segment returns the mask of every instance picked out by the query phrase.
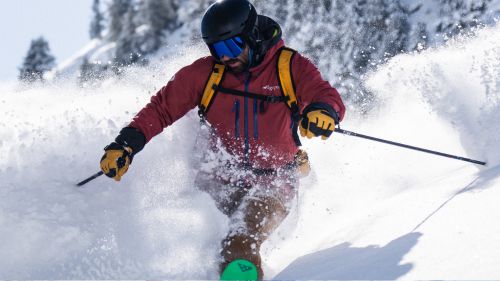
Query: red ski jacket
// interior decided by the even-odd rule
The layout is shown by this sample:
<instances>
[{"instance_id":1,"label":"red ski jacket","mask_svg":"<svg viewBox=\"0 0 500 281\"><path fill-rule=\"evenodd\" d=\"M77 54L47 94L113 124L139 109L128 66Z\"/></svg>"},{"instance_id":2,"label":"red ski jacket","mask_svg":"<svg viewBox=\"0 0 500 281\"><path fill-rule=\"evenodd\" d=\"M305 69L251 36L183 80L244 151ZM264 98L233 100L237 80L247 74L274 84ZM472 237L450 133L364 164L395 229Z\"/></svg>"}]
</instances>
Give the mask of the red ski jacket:
<instances>
[{"instance_id":1,"label":"red ski jacket","mask_svg":"<svg viewBox=\"0 0 500 281\"><path fill-rule=\"evenodd\" d=\"M259 169L272 169L282 167L293 162L296 153L298 149L292 135L292 121L290 108L283 102L279 103L263 103L256 99L219 93L214 99L206 118L227 151L246 164ZM198 59L194 63L179 70L170 81L151 98L151 102L144 107L134 118L130 126L140 130L145 136L147 142L165 128L199 105L208 78L211 74L215 60L210 56ZM345 108L337 90L321 77L320 73L310 60L297 53L292 59L292 75L295 86L298 103L301 111L310 104L318 102L329 104L338 114L341 121L344 115ZM228 71L220 86L226 88L272 96L281 96L276 65L280 48L285 44L281 39L276 45L269 49L263 61L257 66L250 69L246 72L237 74Z\"/></svg>"}]
</instances>

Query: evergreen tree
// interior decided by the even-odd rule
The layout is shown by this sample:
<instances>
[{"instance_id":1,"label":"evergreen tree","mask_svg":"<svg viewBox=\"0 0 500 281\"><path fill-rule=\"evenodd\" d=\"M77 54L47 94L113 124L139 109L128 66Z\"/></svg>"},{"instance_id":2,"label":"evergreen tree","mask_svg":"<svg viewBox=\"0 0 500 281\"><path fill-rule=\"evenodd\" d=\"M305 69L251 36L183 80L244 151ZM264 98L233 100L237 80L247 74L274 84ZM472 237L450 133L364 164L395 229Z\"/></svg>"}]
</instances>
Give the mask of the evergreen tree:
<instances>
[{"instance_id":1,"label":"evergreen tree","mask_svg":"<svg viewBox=\"0 0 500 281\"><path fill-rule=\"evenodd\" d=\"M173 28L176 24L178 4L175 0L144 0L146 7L146 16L147 22L151 27L157 34L168 28Z\"/></svg>"},{"instance_id":2,"label":"evergreen tree","mask_svg":"<svg viewBox=\"0 0 500 281\"><path fill-rule=\"evenodd\" d=\"M117 40L116 44L116 48L114 62L115 66L118 67L127 66L136 62L137 62L141 54L141 52L138 40L139 39L136 33L136 25L134 20L134 16L136 13L135 9L131 5L124 17L124 24L123 29L121 34Z\"/></svg>"},{"instance_id":3,"label":"evergreen tree","mask_svg":"<svg viewBox=\"0 0 500 281\"><path fill-rule=\"evenodd\" d=\"M363 73L370 69L372 65L381 63L385 58L391 57L406 50L407 40L407 35L409 31L409 25L407 16L398 3L400 1L384 0L374 0L370 1L356 1L350 8L355 16L350 21L346 27L348 31L350 26L352 31L345 40L351 40L355 43L350 49L350 58L354 63L353 68L349 70L356 73Z\"/></svg>"},{"instance_id":4,"label":"evergreen tree","mask_svg":"<svg viewBox=\"0 0 500 281\"><path fill-rule=\"evenodd\" d=\"M104 79L107 68L107 66L96 62L90 62L88 57L84 57L83 61L80 67L79 84L83 87L93 86L97 86L100 80Z\"/></svg>"},{"instance_id":5,"label":"evergreen tree","mask_svg":"<svg viewBox=\"0 0 500 281\"><path fill-rule=\"evenodd\" d=\"M112 0L112 1L109 7L109 14L110 20L109 31L111 40L117 40L120 36L122 32L124 24L124 17L129 10L132 6L132 0Z\"/></svg>"},{"instance_id":6,"label":"evergreen tree","mask_svg":"<svg viewBox=\"0 0 500 281\"><path fill-rule=\"evenodd\" d=\"M465 0L439 0L439 15L441 20L436 29L436 32L447 35L455 35L464 29L477 26L481 17L487 12L487 8L491 1L492 0L477 0L473 1Z\"/></svg>"},{"instance_id":7,"label":"evergreen tree","mask_svg":"<svg viewBox=\"0 0 500 281\"><path fill-rule=\"evenodd\" d=\"M415 50L420 51L425 49L428 47L430 38L429 39L429 34L427 30L427 26L425 23L419 22L412 26L409 36L408 49L409 50L413 51Z\"/></svg>"},{"instance_id":8,"label":"evergreen tree","mask_svg":"<svg viewBox=\"0 0 500 281\"><path fill-rule=\"evenodd\" d=\"M22 66L20 69L19 80L27 82L43 81L43 74L47 71L51 69L55 66L55 58L51 55L49 45L47 41L42 37L31 41L31 44Z\"/></svg>"},{"instance_id":9,"label":"evergreen tree","mask_svg":"<svg viewBox=\"0 0 500 281\"><path fill-rule=\"evenodd\" d=\"M143 31L138 40L141 46L141 50L145 53L151 53L155 51L160 47L164 40L164 31L175 28L177 25L177 12L179 5L176 0L145 0L140 3L138 14L138 25L144 27Z\"/></svg>"},{"instance_id":10,"label":"evergreen tree","mask_svg":"<svg viewBox=\"0 0 500 281\"><path fill-rule=\"evenodd\" d=\"M284 38L290 46L304 46L301 52L312 59L321 70L323 75L337 87L343 95L345 100L353 102L360 106L370 103L373 96L362 87L362 75L388 58L407 50L408 46L410 26L407 13L400 4L400 0L387 0L333 1L329 0L315 1L285 0L257 0L256 4L263 13L279 20L283 29Z\"/></svg>"},{"instance_id":11,"label":"evergreen tree","mask_svg":"<svg viewBox=\"0 0 500 281\"><path fill-rule=\"evenodd\" d=\"M84 57L83 61L80 67L80 73L79 78L80 84L83 84L93 79L93 76L92 65L89 61L87 57Z\"/></svg>"},{"instance_id":12,"label":"evergreen tree","mask_svg":"<svg viewBox=\"0 0 500 281\"><path fill-rule=\"evenodd\" d=\"M100 9L100 0L94 0L92 8L93 13L93 17L91 22L90 31L90 38L92 39L97 38L101 38L103 29L104 29L103 23L104 17Z\"/></svg>"}]
</instances>

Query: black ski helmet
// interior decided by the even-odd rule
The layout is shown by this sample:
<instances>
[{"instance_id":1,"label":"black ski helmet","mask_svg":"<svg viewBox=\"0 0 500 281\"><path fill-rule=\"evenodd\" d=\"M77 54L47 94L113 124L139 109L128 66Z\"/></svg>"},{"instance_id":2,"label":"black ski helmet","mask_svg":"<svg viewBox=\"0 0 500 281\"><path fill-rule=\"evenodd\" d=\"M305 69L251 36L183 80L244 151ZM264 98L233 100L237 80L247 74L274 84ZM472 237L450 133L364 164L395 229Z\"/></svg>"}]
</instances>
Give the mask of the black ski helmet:
<instances>
[{"instance_id":1,"label":"black ski helmet","mask_svg":"<svg viewBox=\"0 0 500 281\"><path fill-rule=\"evenodd\" d=\"M201 29L202 37L206 44L209 45L219 41L228 39L238 35L248 44L251 49L256 49L258 45L257 13L255 7L247 0L218 0L209 7L202 18Z\"/></svg>"}]
</instances>

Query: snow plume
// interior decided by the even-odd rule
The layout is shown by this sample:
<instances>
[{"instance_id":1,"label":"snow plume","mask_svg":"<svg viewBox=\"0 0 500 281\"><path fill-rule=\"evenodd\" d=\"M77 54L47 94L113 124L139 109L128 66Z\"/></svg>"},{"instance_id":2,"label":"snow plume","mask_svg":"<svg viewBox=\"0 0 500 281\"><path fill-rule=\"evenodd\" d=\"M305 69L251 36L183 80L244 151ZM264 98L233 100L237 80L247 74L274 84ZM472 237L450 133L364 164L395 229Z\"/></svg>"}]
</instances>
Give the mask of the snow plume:
<instances>
[{"instance_id":1,"label":"snow plume","mask_svg":"<svg viewBox=\"0 0 500 281\"><path fill-rule=\"evenodd\" d=\"M497 144L500 139L500 126L497 121L500 116L500 44L500 26L472 31L467 36L458 37L448 42L446 46L435 50L431 49L419 54L402 55L395 58L381 68L371 76L367 83L385 103L380 110L380 115L388 117L387 124L408 115L406 106L400 105L411 101L420 104L422 108L417 124L408 124L409 129L421 134L428 134L433 132L425 129L431 121L430 116L436 116L458 132L462 145L469 156L488 160L490 166L496 166L500 161L500 153L495 153ZM471 35L476 38L470 40Z\"/></svg>"},{"instance_id":2,"label":"snow plume","mask_svg":"<svg viewBox=\"0 0 500 281\"><path fill-rule=\"evenodd\" d=\"M192 188L193 176L188 164L198 123L197 116L188 116L148 144L148 148L136 157L127 178L117 183L105 177L97 179L83 188L77 188L75 184L98 171L104 146L111 142L120 130L160 87L164 85L181 66L189 63L201 53L191 52L170 60L165 69L129 69L121 77L104 81L98 89L83 89L64 82L22 90L13 85L3 85L0 97L0 156L0 253L0 277L7 278L88 279L175 278L215 278L218 244L213 242L223 239L225 218L217 212L208 196ZM193 260L204 260L202 270Z\"/></svg>"},{"instance_id":3,"label":"snow plume","mask_svg":"<svg viewBox=\"0 0 500 281\"><path fill-rule=\"evenodd\" d=\"M396 57L371 74L366 84L376 95L379 106L364 115L348 114L342 125L345 129L455 154L486 160L490 163L487 170L479 171L474 165L335 134L328 141L304 140L305 149L309 152L314 171L313 175L303 180L296 207L286 221L264 245L262 251L267 278L298 279L498 279L500 216L498 201L500 190L493 188L500 180L496 143L500 140L498 124L499 53L500 26L478 30L475 37L453 40L446 47ZM84 89L62 82L21 90L12 85L0 85L0 242L0 278L8 279L216 279L219 243L228 229L228 221L216 208L210 197L196 189L190 161L198 127L197 116L192 112L154 139L136 158L120 184L103 176L78 189L73 184L97 172L102 149L149 99L178 69L201 55L193 48L147 69L131 68L117 78L106 80L97 89Z\"/></svg>"},{"instance_id":4,"label":"snow plume","mask_svg":"<svg viewBox=\"0 0 500 281\"><path fill-rule=\"evenodd\" d=\"M449 153L488 161L489 165L482 171L467 163L345 136L334 135L331 144L306 143L317 177L317 184L302 189L298 213L298 222L285 224L267 245L266 259L270 269L287 268L277 275L277 279L417 279L470 279L500 278L500 271L495 264L500 255L500 251L491 249L500 242L499 238L489 234L500 230L495 221L499 219L497 203L491 197L499 196L500 190L493 189L499 182L500 171L498 164L500 152L496 145L500 140L498 121L500 109L498 105L500 75L500 26L496 25L448 42L447 46L422 52L397 56L370 75L365 84L375 93L377 104L376 109L363 116L348 115L342 125L344 129Z\"/></svg>"}]
</instances>

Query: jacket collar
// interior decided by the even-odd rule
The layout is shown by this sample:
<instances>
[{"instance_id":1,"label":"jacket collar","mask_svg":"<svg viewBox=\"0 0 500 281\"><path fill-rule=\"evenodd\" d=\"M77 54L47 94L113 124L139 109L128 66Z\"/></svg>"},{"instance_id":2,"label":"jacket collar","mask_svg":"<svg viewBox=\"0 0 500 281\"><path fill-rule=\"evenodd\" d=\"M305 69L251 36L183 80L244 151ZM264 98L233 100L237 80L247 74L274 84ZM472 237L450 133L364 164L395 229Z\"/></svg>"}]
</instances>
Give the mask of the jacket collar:
<instances>
[{"instance_id":1,"label":"jacket collar","mask_svg":"<svg viewBox=\"0 0 500 281\"><path fill-rule=\"evenodd\" d=\"M284 42L281 38L278 42L267 51L265 56L262 62L256 66L249 69L249 72L254 73L259 73L263 71L269 64L274 62L275 61L275 57L280 49L284 46Z\"/></svg>"}]
</instances>

